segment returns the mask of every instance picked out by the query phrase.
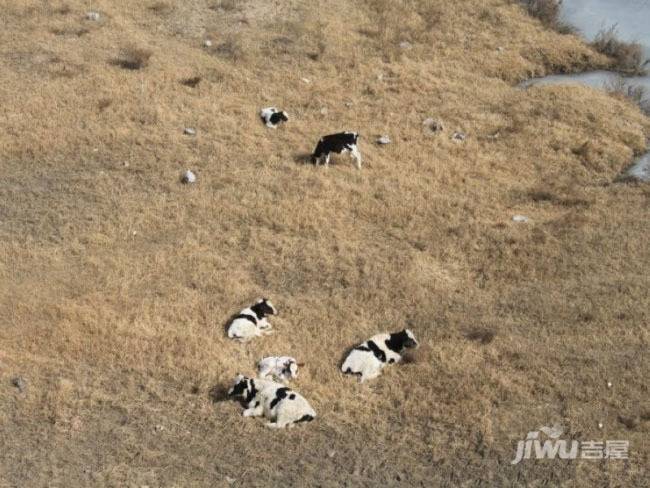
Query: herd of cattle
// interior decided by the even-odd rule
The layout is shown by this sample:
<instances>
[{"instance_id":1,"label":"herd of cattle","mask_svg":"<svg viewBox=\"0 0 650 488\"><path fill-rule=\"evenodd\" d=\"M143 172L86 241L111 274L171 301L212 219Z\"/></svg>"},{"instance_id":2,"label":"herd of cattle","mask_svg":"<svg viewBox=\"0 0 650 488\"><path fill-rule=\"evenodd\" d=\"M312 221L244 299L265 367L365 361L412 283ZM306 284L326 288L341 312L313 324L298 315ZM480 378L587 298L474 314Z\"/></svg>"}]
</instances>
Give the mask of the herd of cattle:
<instances>
[{"instance_id":1,"label":"herd of cattle","mask_svg":"<svg viewBox=\"0 0 650 488\"><path fill-rule=\"evenodd\" d=\"M281 428L303 422L311 421L316 417L316 413L305 398L285 385L284 383L297 377L299 364L292 356L272 356L263 358L258 364L256 378L251 378L238 374L232 387L228 392L228 396L240 398L245 406L244 416L265 416L269 421L266 425L273 428ZM341 367L343 373L359 375L361 382L378 377L385 365L401 362L404 349L417 347L418 343L410 330L406 329L399 332L378 334L350 350ZM229 338L242 342L273 333L272 327L267 317L277 314L277 310L269 300L262 298L237 314L228 322L227 333ZM357 169L361 169L361 157L357 144L359 136L356 132L341 132L321 137L312 155L312 163L328 165L332 153L349 153L355 161ZM280 124L289 121L289 114L274 107L268 107L261 110L260 117L267 127L275 129Z\"/></svg>"},{"instance_id":2,"label":"herd of cattle","mask_svg":"<svg viewBox=\"0 0 650 488\"><path fill-rule=\"evenodd\" d=\"M238 374L234 384L228 392L229 396L239 397L245 405L244 416L265 416L269 421L266 425L273 428L280 428L312 420L316 417L316 413L304 397L287 387L284 383L297 377L299 364L292 356L264 357L259 363L257 369L257 378L251 378ZM418 343L411 330L405 329L399 332L378 334L358 345L349 351L341 367L343 373L359 375L361 382L378 377L385 365L401 362L404 349L417 347ZM272 327L267 317L277 314L277 310L268 299L262 298L252 305L244 309L229 321L227 333L229 338L243 342L265 335L273 333Z\"/></svg>"}]
</instances>

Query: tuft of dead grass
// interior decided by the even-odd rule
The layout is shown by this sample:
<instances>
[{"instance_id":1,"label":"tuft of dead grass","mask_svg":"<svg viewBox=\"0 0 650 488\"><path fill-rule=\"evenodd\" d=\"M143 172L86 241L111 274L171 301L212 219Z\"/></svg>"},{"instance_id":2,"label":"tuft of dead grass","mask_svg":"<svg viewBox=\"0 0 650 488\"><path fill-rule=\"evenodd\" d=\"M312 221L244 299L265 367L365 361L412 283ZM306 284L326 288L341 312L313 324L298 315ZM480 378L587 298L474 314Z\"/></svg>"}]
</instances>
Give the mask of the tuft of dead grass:
<instances>
[{"instance_id":1,"label":"tuft of dead grass","mask_svg":"<svg viewBox=\"0 0 650 488\"><path fill-rule=\"evenodd\" d=\"M643 48L639 43L633 42L626 42L619 39L617 32L617 26L613 24L610 28L601 30L597 35L591 45L598 51L608 56L613 59L613 69L621 73L628 75L642 75L646 72L644 67L646 63L644 57Z\"/></svg>"},{"instance_id":2,"label":"tuft of dead grass","mask_svg":"<svg viewBox=\"0 0 650 488\"><path fill-rule=\"evenodd\" d=\"M130 46L122 49L117 57L111 62L114 64L128 70L139 70L147 67L153 54L151 50L134 46Z\"/></svg>"},{"instance_id":3,"label":"tuft of dead grass","mask_svg":"<svg viewBox=\"0 0 650 488\"><path fill-rule=\"evenodd\" d=\"M181 79L181 84L189 87L194 88L198 86L202 80L202 76L193 76L195 77L186 78L182 80Z\"/></svg>"},{"instance_id":4,"label":"tuft of dead grass","mask_svg":"<svg viewBox=\"0 0 650 488\"><path fill-rule=\"evenodd\" d=\"M485 345L490 343L495 339L496 333L494 330L482 328L476 328L466 333L465 336L468 340L476 342Z\"/></svg>"}]
</instances>

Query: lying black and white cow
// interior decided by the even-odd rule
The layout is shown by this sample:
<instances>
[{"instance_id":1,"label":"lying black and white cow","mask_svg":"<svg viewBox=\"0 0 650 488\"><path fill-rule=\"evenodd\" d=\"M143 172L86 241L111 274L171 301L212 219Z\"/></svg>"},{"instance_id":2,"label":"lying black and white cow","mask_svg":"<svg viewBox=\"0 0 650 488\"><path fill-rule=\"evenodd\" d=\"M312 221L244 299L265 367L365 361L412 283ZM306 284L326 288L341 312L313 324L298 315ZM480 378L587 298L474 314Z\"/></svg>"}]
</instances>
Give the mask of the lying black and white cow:
<instances>
[{"instance_id":1,"label":"lying black and white cow","mask_svg":"<svg viewBox=\"0 0 650 488\"><path fill-rule=\"evenodd\" d=\"M339 154L349 152L352 158L355 159L356 167L361 170L361 156L357 145L359 134L354 132L342 132L340 133L332 134L321 137L312 155L312 163L316 164L324 162L325 165L329 164L330 154L335 153Z\"/></svg>"},{"instance_id":2,"label":"lying black and white cow","mask_svg":"<svg viewBox=\"0 0 650 488\"><path fill-rule=\"evenodd\" d=\"M244 309L237 315L233 318L228 327L228 337L234 339L242 341L246 341L259 336L272 333L272 327L266 318L269 315L276 315L277 311L269 300L262 298L253 305Z\"/></svg>"},{"instance_id":3,"label":"lying black and white cow","mask_svg":"<svg viewBox=\"0 0 650 488\"><path fill-rule=\"evenodd\" d=\"M282 381L296 378L298 373L298 362L292 357L285 356L277 357L264 357L258 364L258 378L263 379L276 379Z\"/></svg>"},{"instance_id":4,"label":"lying black and white cow","mask_svg":"<svg viewBox=\"0 0 650 488\"><path fill-rule=\"evenodd\" d=\"M266 427L279 428L290 427L297 423L313 421L316 417L316 413L304 397L281 384L269 380L253 379L238 374L232 387L227 395L241 398L246 408L243 412L243 416L263 416L270 420Z\"/></svg>"},{"instance_id":5,"label":"lying black and white cow","mask_svg":"<svg viewBox=\"0 0 650 488\"><path fill-rule=\"evenodd\" d=\"M360 382L378 377L384 367L388 364L400 362L402 358L401 352L406 348L418 347L418 343L413 334L409 329L405 329L399 332L389 334L385 333L378 334L351 350L344 361L341 368L344 373L360 375Z\"/></svg>"},{"instance_id":6,"label":"lying black and white cow","mask_svg":"<svg viewBox=\"0 0 650 488\"><path fill-rule=\"evenodd\" d=\"M288 116L286 112L278 110L276 107L269 107L263 108L260 112L260 117L267 127L276 129L280 123L289 121Z\"/></svg>"}]
</instances>

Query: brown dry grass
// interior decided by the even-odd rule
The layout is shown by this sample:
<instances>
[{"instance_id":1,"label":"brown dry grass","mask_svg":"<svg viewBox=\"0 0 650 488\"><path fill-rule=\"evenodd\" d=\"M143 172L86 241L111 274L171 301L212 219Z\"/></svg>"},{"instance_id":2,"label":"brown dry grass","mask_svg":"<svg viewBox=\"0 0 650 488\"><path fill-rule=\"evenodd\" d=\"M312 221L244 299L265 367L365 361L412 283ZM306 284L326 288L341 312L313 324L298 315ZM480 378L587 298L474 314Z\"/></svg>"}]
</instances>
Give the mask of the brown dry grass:
<instances>
[{"instance_id":1,"label":"brown dry grass","mask_svg":"<svg viewBox=\"0 0 650 488\"><path fill-rule=\"evenodd\" d=\"M227 476L242 486L351 486L598 485L642 486L648 463L648 245L650 192L647 186L609 183L644 147L650 123L632 103L583 87L514 88L515 81L552 70L605 66L609 61L575 38L550 32L511 1L403 2L400 16L386 16L379 27L377 8L341 0L269 2L249 0L230 10L211 10L213 2L181 1L164 17L149 10L149 2L93 1L105 20L80 40L50 31L59 20L42 1L21 0L4 5L0 38L0 166L0 484L10 486L227 486ZM258 357L290 352L306 364L296 385L320 414L315 423L274 433L253 420L241 418L239 405L218 401L237 371L251 372ZM530 462L511 467L515 444L529 429L562 422L577 440L626 439L631 442L629 462ZM389 369L379 380L361 386L335 368L344 349L378 331L412 327L423 345L413 362ZM225 340L224 320L259 295L269 295L280 309L275 335L243 346ZM326 170L299 163L320 135L340 129L360 130L366 164L360 173L344 160ZM119 69L107 59L125 44L153 51L148 68L137 71ZM245 60L232 60L203 48L202 40L212 32L218 44L233 36L247 48ZM272 104L288 109L293 121L277 131L269 131L257 120L259 107ZM312 37L285 27L304 16L307 33L321 22L326 48L321 55ZM435 134L421 127L427 116L445 121L445 131ZM188 167L200 176L196 186L182 186L177 176ZM69 0L70 16L82 17L88 2ZM467 339L474 329L494 332L492 342ZM373 134L390 134L393 145L372 146ZM392 41L409 41L413 47L396 55ZM24 376L28 388L20 394L10 381ZM203 81L194 89L178 82L198 75ZM453 130L469 134L464 144L449 140ZM517 212L532 218L526 225L510 221ZM197 138L182 136L186 126L197 127Z\"/></svg>"}]
</instances>

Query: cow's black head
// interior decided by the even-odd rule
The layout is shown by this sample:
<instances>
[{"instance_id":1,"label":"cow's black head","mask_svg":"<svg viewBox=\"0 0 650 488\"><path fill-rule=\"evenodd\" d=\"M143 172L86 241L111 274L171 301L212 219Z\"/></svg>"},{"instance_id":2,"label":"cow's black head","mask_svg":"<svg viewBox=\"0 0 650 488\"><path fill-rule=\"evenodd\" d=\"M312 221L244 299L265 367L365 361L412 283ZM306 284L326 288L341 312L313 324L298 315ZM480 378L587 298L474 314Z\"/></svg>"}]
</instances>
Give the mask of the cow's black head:
<instances>
[{"instance_id":1,"label":"cow's black head","mask_svg":"<svg viewBox=\"0 0 650 488\"><path fill-rule=\"evenodd\" d=\"M392 350L396 352L399 352L406 348L414 348L419 346L419 344L415 338L414 334L408 329L401 330L403 331L390 334L390 338L386 341L386 345Z\"/></svg>"}]
</instances>

